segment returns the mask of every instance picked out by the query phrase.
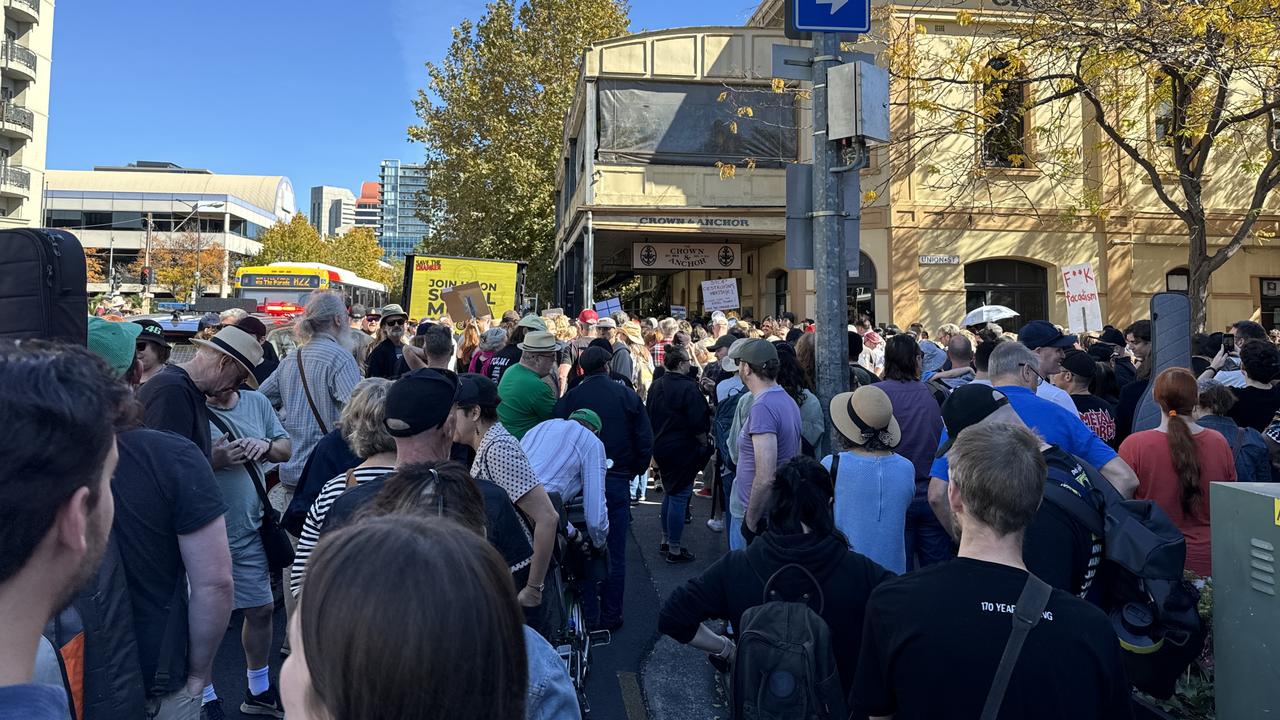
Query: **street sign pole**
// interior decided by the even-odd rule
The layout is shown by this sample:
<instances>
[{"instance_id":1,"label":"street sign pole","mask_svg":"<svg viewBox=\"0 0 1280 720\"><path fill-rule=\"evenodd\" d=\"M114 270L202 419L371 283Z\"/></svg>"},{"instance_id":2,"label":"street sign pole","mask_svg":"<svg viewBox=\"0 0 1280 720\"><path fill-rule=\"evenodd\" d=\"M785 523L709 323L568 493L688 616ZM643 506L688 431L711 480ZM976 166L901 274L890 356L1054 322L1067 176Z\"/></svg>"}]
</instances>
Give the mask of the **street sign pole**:
<instances>
[{"instance_id":1,"label":"street sign pole","mask_svg":"<svg viewBox=\"0 0 1280 720\"><path fill-rule=\"evenodd\" d=\"M832 171L841 164L839 146L828 138L828 69L839 63L839 34L819 31L813 35L812 95L813 151L813 201L812 226L816 300L816 386L826 420L828 443L835 437L829 409L831 398L847 389L848 366L846 282L847 275L841 231L843 223L839 208L839 187Z\"/></svg>"}]
</instances>

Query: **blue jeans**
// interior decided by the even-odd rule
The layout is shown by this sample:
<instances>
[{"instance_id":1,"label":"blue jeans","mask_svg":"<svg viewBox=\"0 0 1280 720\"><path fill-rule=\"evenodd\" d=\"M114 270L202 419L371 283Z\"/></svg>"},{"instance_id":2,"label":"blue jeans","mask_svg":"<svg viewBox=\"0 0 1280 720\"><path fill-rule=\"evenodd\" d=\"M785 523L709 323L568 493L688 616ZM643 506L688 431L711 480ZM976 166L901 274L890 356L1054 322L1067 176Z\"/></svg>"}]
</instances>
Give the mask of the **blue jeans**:
<instances>
[{"instance_id":1,"label":"blue jeans","mask_svg":"<svg viewBox=\"0 0 1280 720\"><path fill-rule=\"evenodd\" d=\"M681 491L676 493L664 493L660 513L660 522L669 543L674 546L680 545L685 523L685 513L691 498L693 486L689 485Z\"/></svg>"},{"instance_id":2,"label":"blue jeans","mask_svg":"<svg viewBox=\"0 0 1280 720\"><path fill-rule=\"evenodd\" d=\"M743 517L734 514L730 510L727 532L729 548L731 551L745 549L747 545L746 540L741 533L743 522Z\"/></svg>"},{"instance_id":3,"label":"blue jeans","mask_svg":"<svg viewBox=\"0 0 1280 720\"><path fill-rule=\"evenodd\" d=\"M955 554L951 537L942 526L926 498L915 498L909 506L906 517L905 534L905 541L908 569L917 569L951 559Z\"/></svg>"},{"instance_id":4,"label":"blue jeans","mask_svg":"<svg viewBox=\"0 0 1280 720\"><path fill-rule=\"evenodd\" d=\"M630 497L641 500L646 498L648 478L649 474L647 470L643 474L635 476L631 479L629 489L630 493Z\"/></svg>"},{"instance_id":5,"label":"blue jeans","mask_svg":"<svg viewBox=\"0 0 1280 720\"><path fill-rule=\"evenodd\" d=\"M630 484L632 476L606 473L605 492L609 525L607 544L609 554L607 575L603 577L588 577L583 599L583 612L589 624L612 625L622 620L626 564L627 539L630 521Z\"/></svg>"}]
</instances>

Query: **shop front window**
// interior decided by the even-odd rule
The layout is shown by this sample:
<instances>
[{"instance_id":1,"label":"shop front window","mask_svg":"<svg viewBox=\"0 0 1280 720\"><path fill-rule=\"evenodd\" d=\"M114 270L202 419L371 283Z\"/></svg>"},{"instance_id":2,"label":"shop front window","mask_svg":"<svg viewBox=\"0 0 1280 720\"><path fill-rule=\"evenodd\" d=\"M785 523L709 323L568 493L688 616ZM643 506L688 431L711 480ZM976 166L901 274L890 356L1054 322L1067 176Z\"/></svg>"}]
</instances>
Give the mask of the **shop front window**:
<instances>
[{"instance_id":1,"label":"shop front window","mask_svg":"<svg viewBox=\"0 0 1280 720\"><path fill-rule=\"evenodd\" d=\"M787 311L788 273L784 270L776 270L767 277L766 295L771 301L771 309L770 314L775 317Z\"/></svg>"},{"instance_id":2,"label":"shop front window","mask_svg":"<svg viewBox=\"0 0 1280 720\"><path fill-rule=\"evenodd\" d=\"M1267 330L1280 328L1280 278L1261 278L1260 283L1260 295L1261 323Z\"/></svg>"},{"instance_id":3,"label":"shop front window","mask_svg":"<svg viewBox=\"0 0 1280 720\"><path fill-rule=\"evenodd\" d=\"M1016 331L1029 320L1048 319L1048 293L1047 272L1044 267L1021 261L1008 259L999 259L969 263L965 267L966 312L985 305L1002 305L1018 312L1020 316L1001 320L997 323L1006 331Z\"/></svg>"},{"instance_id":4,"label":"shop front window","mask_svg":"<svg viewBox=\"0 0 1280 720\"><path fill-rule=\"evenodd\" d=\"M874 297L876 285L876 269L870 258L864 253L860 253L859 270L856 277L850 272L847 283L847 317L850 324L856 323L860 316L866 315L875 323L875 306Z\"/></svg>"}]
</instances>

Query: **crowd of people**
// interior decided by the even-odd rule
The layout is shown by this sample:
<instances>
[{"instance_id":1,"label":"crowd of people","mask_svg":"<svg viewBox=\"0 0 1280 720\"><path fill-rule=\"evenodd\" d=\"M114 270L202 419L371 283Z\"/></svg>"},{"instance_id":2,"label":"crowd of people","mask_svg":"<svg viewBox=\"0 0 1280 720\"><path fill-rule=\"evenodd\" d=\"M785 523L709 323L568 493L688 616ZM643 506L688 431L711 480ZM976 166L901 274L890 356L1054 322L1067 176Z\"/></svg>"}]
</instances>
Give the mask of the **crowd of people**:
<instances>
[{"instance_id":1,"label":"crowd of people","mask_svg":"<svg viewBox=\"0 0 1280 720\"><path fill-rule=\"evenodd\" d=\"M661 537L648 538L671 565L695 561L685 537L694 491L711 496L709 530L726 535L722 556L663 601L658 629L745 678L768 655L758 642L775 599L804 607L832 671L812 687L824 704L814 717L973 718L994 699L1008 717L1129 717L1131 682L1115 624L1099 606L1107 534L1051 495L1063 488L1081 498L1110 496L1150 501L1186 539L1186 568L1201 579L1211 576L1210 482L1273 479L1272 457L1280 446L1280 352L1255 321L1194 338L1192 368L1153 369L1150 321L1079 337L1035 318L1008 334L997 325L888 328L863 317L847 328L849 389L823 407L817 396L815 324L786 313L760 321L716 311L704 323L594 312L413 321L401 306L350 307L339 293L315 292L291 329L298 346L281 358L254 317L231 311L195 340L196 355L176 365L156 324L88 318L88 349L33 340L0 344L0 413L10 420L0 495L0 717L219 719L224 698L242 694L241 713L291 718L571 718L579 715L578 695L553 644L563 626L559 551L565 541L608 554L579 587L589 630L614 631L623 625L632 508L660 491ZM214 688L211 665L234 609L240 611L245 686ZM1008 690L990 694L1018 607L1039 609ZM286 662L277 682L268 669L277 597L287 610ZM1135 427L1138 406L1150 394L1161 411L1158 427ZM795 702L773 682L750 703ZM566 524L560 509L580 502L584 521ZM734 682L733 709L750 687Z\"/></svg>"}]
</instances>

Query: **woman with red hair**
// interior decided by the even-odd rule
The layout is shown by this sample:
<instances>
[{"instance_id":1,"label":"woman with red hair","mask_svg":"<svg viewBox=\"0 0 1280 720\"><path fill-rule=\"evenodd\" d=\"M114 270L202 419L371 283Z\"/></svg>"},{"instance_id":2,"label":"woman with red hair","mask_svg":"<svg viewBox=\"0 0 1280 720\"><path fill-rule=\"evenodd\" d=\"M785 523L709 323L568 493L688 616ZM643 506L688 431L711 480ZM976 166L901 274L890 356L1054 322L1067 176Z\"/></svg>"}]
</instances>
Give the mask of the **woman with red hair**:
<instances>
[{"instance_id":1,"label":"woman with red hair","mask_svg":"<svg viewBox=\"0 0 1280 720\"><path fill-rule=\"evenodd\" d=\"M1153 500L1182 531L1186 539L1188 569L1202 576L1211 575L1209 486L1211 482L1236 480L1234 460L1230 446L1221 434L1198 425L1192 415L1198 399L1198 387L1195 377L1185 368L1169 368L1155 378L1154 398L1163 413L1159 428L1131 434L1119 447L1119 454L1136 472L1140 482L1135 498Z\"/></svg>"}]
</instances>

